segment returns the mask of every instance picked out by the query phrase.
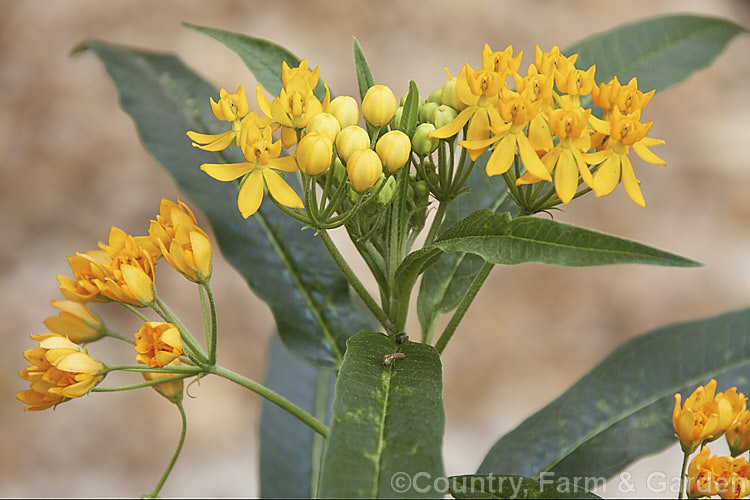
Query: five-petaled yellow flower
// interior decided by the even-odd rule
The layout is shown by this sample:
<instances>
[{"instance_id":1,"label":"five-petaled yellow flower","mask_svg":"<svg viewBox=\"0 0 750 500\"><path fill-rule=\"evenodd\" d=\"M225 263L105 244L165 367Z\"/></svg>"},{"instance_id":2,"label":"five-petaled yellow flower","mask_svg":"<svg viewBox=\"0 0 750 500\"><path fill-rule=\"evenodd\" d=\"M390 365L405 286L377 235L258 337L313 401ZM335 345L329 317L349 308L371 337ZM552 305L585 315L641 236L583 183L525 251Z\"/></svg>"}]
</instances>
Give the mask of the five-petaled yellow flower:
<instances>
[{"instance_id":1,"label":"five-petaled yellow flower","mask_svg":"<svg viewBox=\"0 0 750 500\"><path fill-rule=\"evenodd\" d=\"M254 214L260 208L265 188L279 204L292 208L303 208L303 204L300 198L277 171L293 172L299 169L293 156L279 157L282 148L281 141L273 142L271 127L266 127L261 131L257 127L249 129L245 142L241 146L247 162L222 164L202 164L200 168L210 176L221 181L231 181L242 177L238 198L238 206L242 216L246 218Z\"/></svg>"}]
</instances>

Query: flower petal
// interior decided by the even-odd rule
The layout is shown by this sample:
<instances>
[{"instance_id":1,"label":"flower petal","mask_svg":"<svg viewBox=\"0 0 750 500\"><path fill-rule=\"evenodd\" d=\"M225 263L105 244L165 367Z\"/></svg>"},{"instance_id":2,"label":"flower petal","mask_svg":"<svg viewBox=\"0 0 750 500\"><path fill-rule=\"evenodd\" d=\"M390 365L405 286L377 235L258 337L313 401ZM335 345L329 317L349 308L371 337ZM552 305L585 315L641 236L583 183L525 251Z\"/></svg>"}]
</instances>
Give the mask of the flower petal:
<instances>
[{"instance_id":1,"label":"flower petal","mask_svg":"<svg viewBox=\"0 0 750 500\"><path fill-rule=\"evenodd\" d=\"M303 204L301 199L296 193L284 180L279 174L270 169L266 169L262 173L271 196L282 205L293 208L303 208Z\"/></svg>"},{"instance_id":2,"label":"flower petal","mask_svg":"<svg viewBox=\"0 0 750 500\"><path fill-rule=\"evenodd\" d=\"M573 199L578 187L578 176L579 170L575 159L571 151L567 149L562 152L555 170L555 180L554 178L555 189L561 201L566 205Z\"/></svg>"},{"instance_id":3,"label":"flower petal","mask_svg":"<svg viewBox=\"0 0 750 500\"><path fill-rule=\"evenodd\" d=\"M294 172L298 170L298 166L296 161L293 156L283 156L285 157L275 158L270 160L268 166L275 170L281 170L287 172Z\"/></svg>"},{"instance_id":4,"label":"flower petal","mask_svg":"<svg viewBox=\"0 0 750 500\"><path fill-rule=\"evenodd\" d=\"M519 154L527 171L531 172L535 176L543 180L551 181L552 179L549 173L534 149L526 135L520 133L515 135L518 146Z\"/></svg>"},{"instance_id":5,"label":"flower petal","mask_svg":"<svg viewBox=\"0 0 750 500\"><path fill-rule=\"evenodd\" d=\"M240 188L238 198L238 207L243 217L247 218L255 213L261 205L264 190L263 185L263 177L260 171L256 170L245 178Z\"/></svg>"},{"instance_id":6,"label":"flower petal","mask_svg":"<svg viewBox=\"0 0 750 500\"><path fill-rule=\"evenodd\" d=\"M202 164L200 168L206 173L213 178L222 181L232 181L250 172L254 169L255 165L244 161L243 163L210 164Z\"/></svg>"},{"instance_id":7,"label":"flower petal","mask_svg":"<svg viewBox=\"0 0 750 500\"><path fill-rule=\"evenodd\" d=\"M592 188L598 197L606 195L613 191L620 179L620 154L613 153L600 165L593 180Z\"/></svg>"},{"instance_id":8,"label":"flower petal","mask_svg":"<svg viewBox=\"0 0 750 500\"><path fill-rule=\"evenodd\" d=\"M429 137L442 139L455 136L464 126L466 124L477 109L477 106L469 106L458 114L454 120L442 127L429 133Z\"/></svg>"},{"instance_id":9,"label":"flower petal","mask_svg":"<svg viewBox=\"0 0 750 500\"><path fill-rule=\"evenodd\" d=\"M665 141L657 139L653 139L650 141L646 140L651 138L645 138L637 142L632 145L633 150L637 153L639 157L648 162L654 164L659 164L666 165L666 162L647 148L653 145L664 144Z\"/></svg>"},{"instance_id":10,"label":"flower petal","mask_svg":"<svg viewBox=\"0 0 750 500\"><path fill-rule=\"evenodd\" d=\"M486 174L489 176L499 175L505 173L510 167L512 165L516 150L516 146L514 136L510 135L506 135L496 146L486 165Z\"/></svg>"},{"instance_id":11,"label":"flower petal","mask_svg":"<svg viewBox=\"0 0 750 500\"><path fill-rule=\"evenodd\" d=\"M624 155L622 157L622 182L627 194L633 202L644 208L646 207L645 201L639 186L640 182L636 176L631 162L628 156Z\"/></svg>"}]
</instances>

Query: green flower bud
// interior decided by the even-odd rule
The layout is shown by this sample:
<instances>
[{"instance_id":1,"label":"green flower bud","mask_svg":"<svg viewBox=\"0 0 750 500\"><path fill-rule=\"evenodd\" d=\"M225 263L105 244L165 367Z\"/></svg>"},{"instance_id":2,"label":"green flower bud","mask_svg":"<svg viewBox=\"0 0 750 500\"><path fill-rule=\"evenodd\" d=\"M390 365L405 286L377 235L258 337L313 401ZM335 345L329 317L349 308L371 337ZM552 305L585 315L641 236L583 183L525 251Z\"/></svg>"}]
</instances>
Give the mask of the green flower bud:
<instances>
[{"instance_id":1,"label":"green flower bud","mask_svg":"<svg viewBox=\"0 0 750 500\"><path fill-rule=\"evenodd\" d=\"M420 180L415 183L414 192L415 190L415 196L418 201L422 201L426 200L429 194L429 188L427 184L424 180Z\"/></svg>"},{"instance_id":2,"label":"green flower bud","mask_svg":"<svg viewBox=\"0 0 750 500\"><path fill-rule=\"evenodd\" d=\"M343 129L349 126L356 125L359 121L359 108L356 100L350 96L339 96L331 100L326 110L326 112L336 117L339 122L341 129Z\"/></svg>"},{"instance_id":3,"label":"green flower bud","mask_svg":"<svg viewBox=\"0 0 750 500\"><path fill-rule=\"evenodd\" d=\"M331 162L333 153L333 145L331 139L324 135L317 133L307 133L300 141L297 146L296 153L297 162L300 170L312 176L317 175L327 170Z\"/></svg>"},{"instance_id":4,"label":"green flower bud","mask_svg":"<svg viewBox=\"0 0 750 500\"><path fill-rule=\"evenodd\" d=\"M356 151L370 148L370 139L366 130L356 125L352 125L344 128L339 132L335 142L338 155L343 162L348 162L349 157Z\"/></svg>"},{"instance_id":5,"label":"green flower bud","mask_svg":"<svg viewBox=\"0 0 750 500\"><path fill-rule=\"evenodd\" d=\"M411 152L411 142L406 134L396 129L385 134L377 141L375 150L385 166L389 173L394 173L408 162Z\"/></svg>"},{"instance_id":6,"label":"green flower bud","mask_svg":"<svg viewBox=\"0 0 750 500\"><path fill-rule=\"evenodd\" d=\"M436 130L435 126L431 123L421 123L416 129L412 141L412 148L419 156L427 156L436 150L439 144L439 139L429 137L428 134L432 131Z\"/></svg>"},{"instance_id":7,"label":"green flower bud","mask_svg":"<svg viewBox=\"0 0 750 500\"><path fill-rule=\"evenodd\" d=\"M434 102L427 102L419 108L418 115L419 121L420 123L431 122L433 114L435 110L439 105Z\"/></svg>"},{"instance_id":8,"label":"green flower bud","mask_svg":"<svg viewBox=\"0 0 750 500\"><path fill-rule=\"evenodd\" d=\"M442 92L442 88L433 91L428 97L426 102L433 102L438 104L438 105L442 104L441 97Z\"/></svg>"},{"instance_id":9,"label":"green flower bud","mask_svg":"<svg viewBox=\"0 0 750 500\"><path fill-rule=\"evenodd\" d=\"M375 85L369 88L362 102L362 112L366 120L372 125L377 127L385 125L389 123L393 117L398 106L395 96L389 87L382 85Z\"/></svg>"},{"instance_id":10,"label":"green flower bud","mask_svg":"<svg viewBox=\"0 0 750 500\"><path fill-rule=\"evenodd\" d=\"M329 113L321 113L312 117L308 123L305 129L307 133L317 133L328 137L332 143L336 138L341 129L340 123L336 117Z\"/></svg>"},{"instance_id":11,"label":"green flower bud","mask_svg":"<svg viewBox=\"0 0 750 500\"><path fill-rule=\"evenodd\" d=\"M451 107L458 112L467 107L458 97L456 91L456 87L457 79L454 77L448 80L443 86L441 90L441 103Z\"/></svg>"},{"instance_id":12,"label":"green flower bud","mask_svg":"<svg viewBox=\"0 0 750 500\"><path fill-rule=\"evenodd\" d=\"M377 181L382 173L382 163L376 152L370 149L362 149L352 153L347 162L347 172L350 180L354 188L357 192L361 193L373 186Z\"/></svg>"},{"instance_id":13,"label":"green flower bud","mask_svg":"<svg viewBox=\"0 0 750 500\"><path fill-rule=\"evenodd\" d=\"M452 108L446 105L439 105L434 111L432 115L431 121L438 129L448 124L454 120L457 116L456 111Z\"/></svg>"},{"instance_id":14,"label":"green flower bud","mask_svg":"<svg viewBox=\"0 0 750 500\"><path fill-rule=\"evenodd\" d=\"M378 194L378 203L382 205L387 205L392 199L395 191L396 185L396 178L393 176L387 178L385 185L383 186Z\"/></svg>"},{"instance_id":15,"label":"green flower bud","mask_svg":"<svg viewBox=\"0 0 750 500\"><path fill-rule=\"evenodd\" d=\"M390 126L392 130L397 130L400 128L400 124L403 113L403 106L399 106L396 110L396 111L393 118L390 123Z\"/></svg>"}]
</instances>

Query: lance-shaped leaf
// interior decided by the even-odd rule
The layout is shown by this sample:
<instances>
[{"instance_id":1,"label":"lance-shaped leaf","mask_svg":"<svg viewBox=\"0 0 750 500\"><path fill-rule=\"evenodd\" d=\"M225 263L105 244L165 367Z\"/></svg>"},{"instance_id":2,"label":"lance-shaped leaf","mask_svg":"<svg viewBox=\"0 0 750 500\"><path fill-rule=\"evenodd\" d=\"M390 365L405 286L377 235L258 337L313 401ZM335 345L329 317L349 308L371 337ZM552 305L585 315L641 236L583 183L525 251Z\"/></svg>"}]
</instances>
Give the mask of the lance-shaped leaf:
<instances>
[{"instance_id":1,"label":"lance-shaped leaf","mask_svg":"<svg viewBox=\"0 0 750 500\"><path fill-rule=\"evenodd\" d=\"M325 440L306 425L282 409L263 398L260 422L260 498L316 498L321 463L325 444ZM264 385L285 397L322 421L328 423L330 406L332 402L334 374L330 371L317 369L296 359L281 345L278 336L274 334L270 343Z\"/></svg>"},{"instance_id":2,"label":"lance-shaped leaf","mask_svg":"<svg viewBox=\"0 0 750 500\"><path fill-rule=\"evenodd\" d=\"M572 267L633 263L668 266L691 267L701 265L694 261L626 239L540 217L519 217L514 219L507 213L493 213L490 209L476 212L443 233L432 245L446 252L466 252L478 255L488 262L495 264L513 265L528 262L535 262Z\"/></svg>"},{"instance_id":3,"label":"lance-shaped leaf","mask_svg":"<svg viewBox=\"0 0 750 500\"><path fill-rule=\"evenodd\" d=\"M479 469L479 473L515 474L533 477L545 472L554 472L556 477L572 477L576 476L609 477L645 455L651 454L677 442L672 424L672 413L675 393L681 393L684 399L699 385L703 385L713 378L718 379L718 391L735 385L746 392L750 378L750 343L747 338L750 327L750 308L694 322L671 325L640 336L619 347L570 389L498 441L488 453Z\"/></svg>"},{"instance_id":4,"label":"lance-shaped leaf","mask_svg":"<svg viewBox=\"0 0 750 500\"><path fill-rule=\"evenodd\" d=\"M281 74L282 63L286 62L289 67L297 67L301 60L287 49L270 41L238 33L223 30L184 23L186 27L207 35L222 43L237 54L253 74L260 85L274 96L278 96L282 87ZM324 82L320 80L314 91L318 99L322 99L325 93ZM250 96L256 95L251 91Z\"/></svg>"},{"instance_id":5,"label":"lance-shaped leaf","mask_svg":"<svg viewBox=\"0 0 750 500\"><path fill-rule=\"evenodd\" d=\"M669 15L628 24L587 38L565 49L566 54L579 53L576 67L587 68L596 63L596 79L600 82L606 82L616 75L623 85L632 77L638 77L638 87L645 91L653 89L659 92L685 79L694 72L707 66L719 55L733 38L747 30L727 20L693 15Z\"/></svg>"},{"instance_id":6,"label":"lance-shaped leaf","mask_svg":"<svg viewBox=\"0 0 750 500\"><path fill-rule=\"evenodd\" d=\"M300 224L284 214L266 199L258 212L249 219L243 219L237 208L237 189L235 185L214 180L200 170L201 163L241 161L237 150L226 150L222 153L211 153L192 147L184 132L191 130L206 133L219 133L226 124L214 119L207 100L218 92L173 56L141 51L93 41L87 44L103 62L119 93L121 107L133 119L143 145L175 179L181 191L201 209L208 219L224 256L247 281L256 294L271 307L283 343L301 358L319 366L336 367L342 359L346 339L353 333L367 327L370 323L351 302L346 280L312 231L302 231Z\"/></svg>"},{"instance_id":7,"label":"lance-shaped leaf","mask_svg":"<svg viewBox=\"0 0 750 500\"><path fill-rule=\"evenodd\" d=\"M358 498L433 497L435 492L411 490L404 492L398 490L399 484L391 480L396 473L413 475L420 473L436 478L443 476L442 445L445 418L442 400L442 373L439 355L433 347L416 343L397 344L393 339L373 332L362 332L349 339L343 364L340 369L336 385L331 430L322 470L320 493L321 498ZM399 353L399 359L386 358L395 353Z\"/></svg>"},{"instance_id":8,"label":"lance-shaped leaf","mask_svg":"<svg viewBox=\"0 0 750 500\"><path fill-rule=\"evenodd\" d=\"M370 68L366 58L357 39L353 38L353 51L355 64L355 68L361 100L364 99L368 89L374 85L374 79Z\"/></svg>"},{"instance_id":9,"label":"lance-shaped leaf","mask_svg":"<svg viewBox=\"0 0 750 500\"><path fill-rule=\"evenodd\" d=\"M415 82L412 79L409 83L409 90L406 96L401 117L398 128L407 135L411 140L417 127L418 117L419 93Z\"/></svg>"},{"instance_id":10,"label":"lance-shaped leaf","mask_svg":"<svg viewBox=\"0 0 750 500\"><path fill-rule=\"evenodd\" d=\"M493 499L523 498L534 499L558 499L601 498L588 490L604 485L596 478L584 478L580 477L574 482L565 477L561 478L545 477L535 479L511 475L507 476L488 474L484 475L472 475L452 476L448 478L449 491L454 498L467 500L476 499L488 500Z\"/></svg>"}]
</instances>

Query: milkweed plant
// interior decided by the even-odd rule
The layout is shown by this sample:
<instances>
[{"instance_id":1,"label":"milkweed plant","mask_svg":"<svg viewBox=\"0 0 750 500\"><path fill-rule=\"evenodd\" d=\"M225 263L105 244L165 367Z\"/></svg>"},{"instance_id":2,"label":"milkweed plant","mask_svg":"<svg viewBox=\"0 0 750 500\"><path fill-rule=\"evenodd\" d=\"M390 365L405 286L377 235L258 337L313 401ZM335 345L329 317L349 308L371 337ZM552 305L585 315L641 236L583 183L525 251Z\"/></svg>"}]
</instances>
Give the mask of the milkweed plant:
<instances>
[{"instance_id":1,"label":"milkweed plant","mask_svg":"<svg viewBox=\"0 0 750 500\"><path fill-rule=\"evenodd\" d=\"M151 388L178 408L182 427L174 455L148 497L157 497L179 457L188 425L182 402L188 384L207 376L224 377L264 398L259 428L261 497L423 497L490 498L595 497L610 478L638 459L679 441L685 459L674 466L675 496L737 498L750 495L750 412L741 389L750 390L750 309L662 328L626 342L561 396L494 443L476 472L446 477L442 453L445 422L441 360L470 305L493 268L530 262L572 267L628 264L689 267L700 265L693 260L623 238L556 221L553 215L583 196L603 197L622 188L638 211L646 208L649 189L638 178L644 170L664 165L670 147L653 134L649 105L658 93L711 63L743 28L725 20L683 15L645 20L593 36L565 49L537 46L533 54L486 44L468 55L462 67L447 68L443 86L423 92L412 79L401 96L378 81L357 40L353 44L358 96L339 95L323 69L271 42L223 30L187 25L220 41L239 55L260 84L217 90L173 56L91 41L80 47L98 56L119 92L121 107L134 121L144 147L172 174L184 196L154 203L155 215L138 236L113 226L104 242L68 257L70 269L57 277L62 297L51 302L61 312L43 321L48 332L30 335L36 346L23 352L28 365L18 373L30 387L15 394L28 411L42 411L93 393ZM210 284L214 251L210 231L224 255L272 311L276 323L264 382L252 380L219 364L217 354L220 326ZM204 324L186 325L161 296L154 272L159 266L172 268L198 289ZM130 332L114 332L94 308L113 302L132 312L139 324ZM339 230L358 252L378 293L370 292L330 235ZM97 344L108 337L133 354L133 364L114 366L97 357ZM119 371L139 373L128 386L107 386L107 375ZM731 455L712 455L708 444L725 437ZM408 314L417 314L419 329L406 330ZM202 228L192 210L201 210L211 226ZM416 312L409 308L416 293Z\"/></svg>"}]
</instances>

